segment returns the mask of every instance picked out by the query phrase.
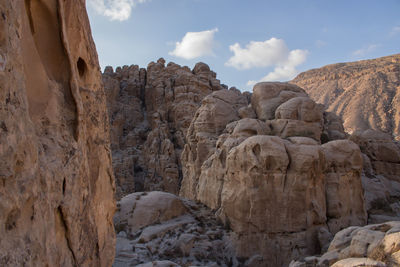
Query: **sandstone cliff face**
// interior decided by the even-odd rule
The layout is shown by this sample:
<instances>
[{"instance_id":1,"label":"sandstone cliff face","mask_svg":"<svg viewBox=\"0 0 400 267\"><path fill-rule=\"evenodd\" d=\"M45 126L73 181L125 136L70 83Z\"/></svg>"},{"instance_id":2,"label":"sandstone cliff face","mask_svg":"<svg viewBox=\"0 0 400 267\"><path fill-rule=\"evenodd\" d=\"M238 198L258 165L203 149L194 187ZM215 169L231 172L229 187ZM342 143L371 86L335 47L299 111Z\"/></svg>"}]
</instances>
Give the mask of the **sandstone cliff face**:
<instances>
[{"instance_id":1,"label":"sandstone cliff face","mask_svg":"<svg viewBox=\"0 0 400 267\"><path fill-rule=\"evenodd\" d=\"M293 83L305 89L313 100L326 106L327 110L335 113L343 119L346 130L351 133L358 130L364 131L368 129L379 130L390 134L398 140L400 137L400 54L375 59L329 65L318 69L309 70L298 75L292 82Z\"/></svg>"},{"instance_id":2,"label":"sandstone cliff face","mask_svg":"<svg viewBox=\"0 0 400 267\"><path fill-rule=\"evenodd\" d=\"M359 147L350 140L333 140L346 137L342 128L338 126L340 119L325 112L322 107L308 98L304 90L296 86L283 83L260 83L255 86L249 106L246 97L232 90L221 90L206 97L190 125L182 158L184 178L180 192L182 196L200 201L215 210L220 219L234 231L232 239L239 257L251 257L258 254L263 266L286 266L292 259L319 252L325 248L330 241L331 235L350 225L362 225L367 222L361 179L363 160ZM227 105L219 104L222 98Z\"/></svg>"},{"instance_id":3,"label":"sandstone cliff face","mask_svg":"<svg viewBox=\"0 0 400 267\"><path fill-rule=\"evenodd\" d=\"M135 65L118 68L114 73L111 67L106 68L103 76L107 97L107 102L111 124L111 142L113 157L113 164L116 178L118 198L129 193L146 190L160 190L175 193L179 192L180 182L182 178L180 156L185 143L185 137L191 121L203 98L213 92L224 88L216 78L216 74L204 63L199 63L191 70L187 67L182 67L171 62L166 67L164 59L160 59L155 63L150 63L146 70Z\"/></svg>"},{"instance_id":4,"label":"sandstone cliff face","mask_svg":"<svg viewBox=\"0 0 400 267\"><path fill-rule=\"evenodd\" d=\"M114 184L109 145L108 127L105 99L97 57L91 34L84 1L28 0L0 1L0 183L0 266L110 266L113 262L115 239L112 219L114 211Z\"/></svg>"}]
</instances>

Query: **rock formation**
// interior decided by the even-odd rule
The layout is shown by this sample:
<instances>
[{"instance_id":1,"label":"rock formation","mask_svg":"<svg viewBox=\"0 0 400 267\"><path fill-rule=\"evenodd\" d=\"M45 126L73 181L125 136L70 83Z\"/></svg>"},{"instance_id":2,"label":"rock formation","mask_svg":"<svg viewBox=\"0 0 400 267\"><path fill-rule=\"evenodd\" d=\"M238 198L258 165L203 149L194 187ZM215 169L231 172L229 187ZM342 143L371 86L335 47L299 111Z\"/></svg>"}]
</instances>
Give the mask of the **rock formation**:
<instances>
[{"instance_id":1,"label":"rock formation","mask_svg":"<svg viewBox=\"0 0 400 267\"><path fill-rule=\"evenodd\" d=\"M369 129L378 130L388 133L396 139L400 139L400 54L369 60L365 60L354 62L329 65L318 69L314 69L301 73L291 82L305 89L313 100L326 106L328 111L333 112L342 118L347 132L364 131Z\"/></svg>"},{"instance_id":2,"label":"rock formation","mask_svg":"<svg viewBox=\"0 0 400 267\"><path fill-rule=\"evenodd\" d=\"M84 1L30 0L0 1L0 227L0 266L109 266L113 263L115 239L112 219L114 211L114 180L109 147L108 121L104 94L95 46L92 39Z\"/></svg>"},{"instance_id":3,"label":"rock formation","mask_svg":"<svg viewBox=\"0 0 400 267\"><path fill-rule=\"evenodd\" d=\"M169 193L155 191L147 193L137 192L123 197L118 203L118 210L115 216L115 225L118 233L117 237L116 258L113 267L134 266L240 266L228 237L229 233L221 224L217 222L212 212L202 205L178 197Z\"/></svg>"},{"instance_id":4,"label":"rock formation","mask_svg":"<svg viewBox=\"0 0 400 267\"><path fill-rule=\"evenodd\" d=\"M216 74L204 63L197 63L192 71L187 67L182 67L171 62L166 67L164 59L160 59L155 63L150 63L146 69L140 68L136 65L119 67L114 72L110 66L106 68L103 75L103 79L106 90L109 115L111 122L111 144L113 156L113 163L116 179L118 198L129 193L146 190L160 190L175 193L179 192L180 182L182 178L180 157L185 141L186 133L192 119L203 98L214 91L224 88L216 78Z\"/></svg>"},{"instance_id":5,"label":"rock formation","mask_svg":"<svg viewBox=\"0 0 400 267\"><path fill-rule=\"evenodd\" d=\"M238 256L244 258L259 257L261 266L286 266L292 259L321 252L329 242L332 235L349 225L362 225L367 222L361 178L363 162L361 151L354 142L347 140L334 140L346 137L337 117L323 111L322 106L309 99L304 90L297 86L284 83L258 83L254 88L250 106L247 97L234 90L220 90L206 97L194 117L187 134L187 143L182 154L182 162L184 178L180 192L182 196L199 201L214 209L221 220L234 231L232 238Z\"/></svg>"},{"instance_id":6,"label":"rock formation","mask_svg":"<svg viewBox=\"0 0 400 267\"><path fill-rule=\"evenodd\" d=\"M372 130L355 133L349 138L359 145L363 154L364 163L362 180L365 191L366 206L369 216L368 223L379 223L392 220L400 220L400 147L397 142L393 142L390 135L380 132Z\"/></svg>"},{"instance_id":7,"label":"rock formation","mask_svg":"<svg viewBox=\"0 0 400 267\"><path fill-rule=\"evenodd\" d=\"M400 221L393 221L380 224L374 224L362 227L355 226L344 229L337 233L330 244L327 252L318 257L314 256L308 257L301 261L293 262L288 266L293 267L329 267L327 266L340 267L367 266L374 267L389 267L400 266Z\"/></svg>"}]
</instances>

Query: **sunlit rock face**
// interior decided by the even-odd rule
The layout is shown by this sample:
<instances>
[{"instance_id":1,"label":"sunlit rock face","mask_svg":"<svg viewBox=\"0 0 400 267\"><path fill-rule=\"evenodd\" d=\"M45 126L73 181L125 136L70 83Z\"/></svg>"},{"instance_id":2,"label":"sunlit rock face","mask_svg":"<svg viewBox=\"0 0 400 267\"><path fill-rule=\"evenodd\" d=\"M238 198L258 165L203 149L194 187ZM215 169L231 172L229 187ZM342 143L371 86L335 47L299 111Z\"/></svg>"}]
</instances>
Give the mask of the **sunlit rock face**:
<instances>
[{"instance_id":1,"label":"sunlit rock face","mask_svg":"<svg viewBox=\"0 0 400 267\"><path fill-rule=\"evenodd\" d=\"M305 89L313 100L326 106L328 111L332 112L339 116L343 119L345 128L347 132L352 133L356 131L364 131L370 129L382 131L391 135L399 141L400 137L400 54L380 58L360 61L328 65L321 68L311 70L301 73L294 79L290 82Z\"/></svg>"},{"instance_id":2,"label":"sunlit rock face","mask_svg":"<svg viewBox=\"0 0 400 267\"><path fill-rule=\"evenodd\" d=\"M135 191L152 190L159 190L178 194L182 176L180 156L186 141L185 137L192 119L205 96L215 91L225 89L216 78L216 74L204 63L199 63L191 70L187 67L183 67L171 62L166 65L164 59L160 59L156 62L151 62L146 69L140 68L136 65L119 67L115 71L110 67L106 68L103 74L103 79L107 96L107 102L111 126L111 144L113 156L113 163L116 179L118 198Z\"/></svg>"},{"instance_id":3,"label":"sunlit rock face","mask_svg":"<svg viewBox=\"0 0 400 267\"><path fill-rule=\"evenodd\" d=\"M109 130L104 91L95 47L92 39L84 1L28 0L0 1L0 190L0 266L109 266L113 263L115 240L112 217L115 209L114 193L115 189L109 144Z\"/></svg>"},{"instance_id":4,"label":"sunlit rock face","mask_svg":"<svg viewBox=\"0 0 400 267\"><path fill-rule=\"evenodd\" d=\"M201 202L215 210L218 217L233 230L232 240L238 257L249 258L258 255L263 266L287 266L290 260L320 252L326 248L334 233L350 225L363 225L367 221L361 178L363 162L360 149L354 142L344 139L346 135L340 125L340 119L324 111L322 106L312 101L300 87L284 83L258 83L254 88L250 106L246 101L247 97L237 92L219 91L206 97L194 117L187 133L187 140L182 157L182 164L184 177L180 191L181 195ZM220 105L220 98L225 100Z\"/></svg>"}]
</instances>

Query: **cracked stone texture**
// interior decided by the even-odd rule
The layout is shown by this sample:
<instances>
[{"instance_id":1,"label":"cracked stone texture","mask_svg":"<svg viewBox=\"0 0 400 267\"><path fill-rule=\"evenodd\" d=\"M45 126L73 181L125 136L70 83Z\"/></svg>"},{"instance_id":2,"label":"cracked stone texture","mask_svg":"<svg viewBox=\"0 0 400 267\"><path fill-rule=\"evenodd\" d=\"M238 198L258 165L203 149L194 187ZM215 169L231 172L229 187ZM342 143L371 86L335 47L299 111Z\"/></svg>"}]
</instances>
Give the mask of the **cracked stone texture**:
<instances>
[{"instance_id":1,"label":"cracked stone texture","mask_svg":"<svg viewBox=\"0 0 400 267\"><path fill-rule=\"evenodd\" d=\"M400 54L393 55L374 59L328 65L321 68L311 70L301 73L294 79L290 82L305 89L313 100L326 106L327 110L334 113L342 118L344 122L344 126L347 132L352 133L356 131L364 131L369 129L378 130L388 133L398 140L400 137Z\"/></svg>"},{"instance_id":2,"label":"cracked stone texture","mask_svg":"<svg viewBox=\"0 0 400 267\"><path fill-rule=\"evenodd\" d=\"M246 97L235 91L217 91L206 97L194 117L188 131L187 140L182 157L184 178L179 195L201 202L216 211L216 215L235 232L230 236L238 256L249 260L257 256L257 262L263 266L287 266L291 260L318 253L328 245L333 234L350 225L363 225L367 222L361 178L363 162L360 148L346 137L339 118L323 111L323 107L310 100L302 88L285 83L258 83L251 98L251 105L247 104ZM254 107L254 113L248 110Z\"/></svg>"},{"instance_id":3,"label":"cracked stone texture","mask_svg":"<svg viewBox=\"0 0 400 267\"><path fill-rule=\"evenodd\" d=\"M117 191L117 198L136 191L144 191L159 190L177 194L179 190L182 174L180 156L186 142L185 137L191 121L202 100L206 95L225 88L216 78L216 74L204 63L197 63L191 71L187 66L183 67L171 62L166 65L162 58L155 62L151 62L146 69L140 68L136 65L119 67L114 72L111 67L107 67L102 75L107 95L107 102L111 124L111 145L113 156L113 165L116 179Z\"/></svg>"},{"instance_id":4,"label":"cracked stone texture","mask_svg":"<svg viewBox=\"0 0 400 267\"><path fill-rule=\"evenodd\" d=\"M111 266L114 257L115 235L112 221L115 207L114 194L115 189L109 144L109 127L104 93L96 50L92 39L84 1L30 0L0 1L0 177L0 266Z\"/></svg>"}]
</instances>

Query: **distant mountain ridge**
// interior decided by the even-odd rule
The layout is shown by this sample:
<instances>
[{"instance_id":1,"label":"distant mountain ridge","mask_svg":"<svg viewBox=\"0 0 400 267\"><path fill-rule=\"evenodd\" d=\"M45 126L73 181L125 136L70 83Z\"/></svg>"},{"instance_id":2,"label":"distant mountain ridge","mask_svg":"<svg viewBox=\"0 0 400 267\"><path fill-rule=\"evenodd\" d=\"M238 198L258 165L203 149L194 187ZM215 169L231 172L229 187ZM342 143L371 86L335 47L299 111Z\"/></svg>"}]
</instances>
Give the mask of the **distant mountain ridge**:
<instances>
[{"instance_id":1,"label":"distant mountain ridge","mask_svg":"<svg viewBox=\"0 0 400 267\"><path fill-rule=\"evenodd\" d=\"M374 59L353 62L333 64L301 73L294 79L290 82L305 89L312 99L319 103L326 105L327 110L335 113L343 119L344 125L347 132L351 133L358 130L365 130L369 128L390 133L395 139L400 140L400 54L393 55Z\"/></svg>"}]
</instances>

